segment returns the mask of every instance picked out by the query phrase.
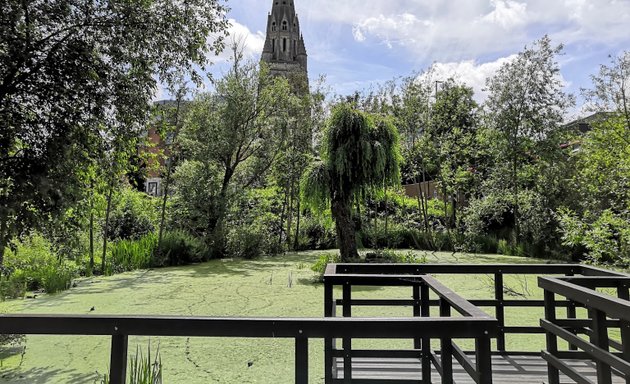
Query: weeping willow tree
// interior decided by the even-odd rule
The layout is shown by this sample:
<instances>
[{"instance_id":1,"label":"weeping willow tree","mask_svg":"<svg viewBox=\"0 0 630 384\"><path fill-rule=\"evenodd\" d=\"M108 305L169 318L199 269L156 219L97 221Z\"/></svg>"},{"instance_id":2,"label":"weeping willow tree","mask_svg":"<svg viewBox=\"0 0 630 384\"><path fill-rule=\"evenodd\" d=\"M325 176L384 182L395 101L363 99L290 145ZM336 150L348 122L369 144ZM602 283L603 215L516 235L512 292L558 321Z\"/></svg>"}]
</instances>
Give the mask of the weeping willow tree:
<instances>
[{"instance_id":1,"label":"weeping willow tree","mask_svg":"<svg viewBox=\"0 0 630 384\"><path fill-rule=\"evenodd\" d=\"M399 165L401 160L398 131L389 119L364 113L353 108L352 104L343 103L335 107L325 131L322 149L321 160L313 163L306 172L301 183L302 197L305 204L321 212L329 207L336 225L337 238L343 262L358 258L355 226L352 216L352 202L384 187L400 185L400 172Z\"/></svg>"}]
</instances>

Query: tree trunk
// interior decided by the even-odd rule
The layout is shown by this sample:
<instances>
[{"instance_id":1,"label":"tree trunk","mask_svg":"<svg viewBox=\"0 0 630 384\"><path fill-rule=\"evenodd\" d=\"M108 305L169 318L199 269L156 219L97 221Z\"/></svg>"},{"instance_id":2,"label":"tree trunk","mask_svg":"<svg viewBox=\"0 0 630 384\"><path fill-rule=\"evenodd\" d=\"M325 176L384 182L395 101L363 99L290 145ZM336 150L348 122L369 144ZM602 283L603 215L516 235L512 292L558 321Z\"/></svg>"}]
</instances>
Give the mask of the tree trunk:
<instances>
[{"instance_id":1,"label":"tree trunk","mask_svg":"<svg viewBox=\"0 0 630 384\"><path fill-rule=\"evenodd\" d=\"M519 194L517 175L517 154L516 149L513 156L513 168L512 172L513 184L513 201L514 207L513 206L514 217L515 233L514 246L518 243L520 239L520 228L519 207L519 203L518 192ZM516 146L516 138L515 140L515 146Z\"/></svg>"},{"instance_id":2,"label":"tree trunk","mask_svg":"<svg viewBox=\"0 0 630 384\"><path fill-rule=\"evenodd\" d=\"M209 232L211 235L211 240L213 243L213 252L219 252L218 256L222 257L225 250L225 234L223 233L223 229L225 214L227 210L228 201L227 200L229 186L231 179L234 174L234 169L227 166L224 176L221 189L219 193L217 208L214 217L212 217L209 223Z\"/></svg>"},{"instance_id":3,"label":"tree trunk","mask_svg":"<svg viewBox=\"0 0 630 384\"><path fill-rule=\"evenodd\" d=\"M105 219L103 235L103 244L101 266L101 272L104 276L105 273L106 261L107 246L109 233L109 222L111 210L113 190L114 188L114 182L112 181L109 186L109 189L107 199L106 215Z\"/></svg>"},{"instance_id":4,"label":"tree trunk","mask_svg":"<svg viewBox=\"0 0 630 384\"><path fill-rule=\"evenodd\" d=\"M157 254L161 253L165 220L166 208L168 199L173 167L173 153L171 150L167 162L167 173L165 179L163 191L163 199L161 209L161 214L158 237ZM180 88L178 93L176 110L175 113L175 130L172 142L172 147L175 147L175 143L178 135L179 135L179 126L181 102L183 88Z\"/></svg>"},{"instance_id":5,"label":"tree trunk","mask_svg":"<svg viewBox=\"0 0 630 384\"><path fill-rule=\"evenodd\" d=\"M0 267L4 266L3 265L4 257L4 252L6 248L8 241L8 216L4 211L0 218Z\"/></svg>"},{"instance_id":6,"label":"tree trunk","mask_svg":"<svg viewBox=\"0 0 630 384\"><path fill-rule=\"evenodd\" d=\"M90 205L89 228L89 255L90 259L89 264L89 270L92 275L94 268L94 200L93 202L94 196L91 196L90 201ZM93 192L93 187L92 190Z\"/></svg>"},{"instance_id":7,"label":"tree trunk","mask_svg":"<svg viewBox=\"0 0 630 384\"><path fill-rule=\"evenodd\" d=\"M169 192L170 182L172 171L172 159L169 159L169 163L167 167L167 173L164 184L163 193L163 198L161 206L161 214L159 227L158 238L158 243L156 253L157 255L161 254L162 245L165 222L166 209L168 198Z\"/></svg>"},{"instance_id":8,"label":"tree trunk","mask_svg":"<svg viewBox=\"0 0 630 384\"><path fill-rule=\"evenodd\" d=\"M292 228L293 216L293 206L294 200L293 196L294 190L293 180L290 181L288 192L288 200L289 198L287 209L287 237L286 241L287 249L289 249L291 245Z\"/></svg>"},{"instance_id":9,"label":"tree trunk","mask_svg":"<svg viewBox=\"0 0 630 384\"><path fill-rule=\"evenodd\" d=\"M299 236L301 220L301 202L299 198L297 200L297 210L296 225L294 241L293 249L294 251L298 251L299 247Z\"/></svg>"},{"instance_id":10,"label":"tree trunk","mask_svg":"<svg viewBox=\"0 0 630 384\"><path fill-rule=\"evenodd\" d=\"M428 221L428 213L429 191L429 186L427 181L426 180L426 171L424 166L423 164L422 173L423 176L422 179L423 186L424 184L426 188L426 193L424 193L421 188L421 192L423 193L422 200L423 198L423 218L427 232L430 232L430 229Z\"/></svg>"},{"instance_id":11,"label":"tree trunk","mask_svg":"<svg viewBox=\"0 0 630 384\"><path fill-rule=\"evenodd\" d=\"M331 204L331 212L335 221L336 226L337 238L340 250L341 258L341 262L349 262L358 258L358 253L356 239L356 233L354 224L351 213L351 201L348 199L341 199L338 197L333 197Z\"/></svg>"},{"instance_id":12,"label":"tree trunk","mask_svg":"<svg viewBox=\"0 0 630 384\"><path fill-rule=\"evenodd\" d=\"M286 191L285 194L280 217L280 229L278 237L278 243L279 247L282 247L282 239L284 230L285 214L288 203L288 194Z\"/></svg>"},{"instance_id":13,"label":"tree trunk","mask_svg":"<svg viewBox=\"0 0 630 384\"><path fill-rule=\"evenodd\" d=\"M387 241L387 246L389 249L390 245L390 239L388 226L389 222L388 201L387 189L388 188L384 187L385 201L384 199L385 207L385 226L384 228L385 234Z\"/></svg>"}]
</instances>

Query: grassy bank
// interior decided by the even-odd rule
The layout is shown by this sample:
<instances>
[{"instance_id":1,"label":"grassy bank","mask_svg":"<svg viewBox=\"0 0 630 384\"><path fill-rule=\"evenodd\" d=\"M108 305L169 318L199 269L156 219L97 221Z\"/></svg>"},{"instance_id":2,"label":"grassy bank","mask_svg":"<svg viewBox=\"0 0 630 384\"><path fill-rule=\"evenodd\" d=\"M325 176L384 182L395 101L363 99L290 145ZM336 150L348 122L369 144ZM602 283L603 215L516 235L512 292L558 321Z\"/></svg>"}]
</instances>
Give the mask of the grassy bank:
<instances>
[{"instance_id":1,"label":"grassy bank","mask_svg":"<svg viewBox=\"0 0 630 384\"><path fill-rule=\"evenodd\" d=\"M256 260L217 260L194 266L138 271L107 277L90 278L77 281L77 287L62 293L0 303L0 313L174 315L261 317L323 317L323 285L313 283L314 273L309 269L322 252L309 252ZM152 346L160 345L165 383L289 383L293 381L293 340L212 339L192 338L155 338L130 338L130 352L140 345L145 348L150 341ZM97 376L96 371L105 372L108 367L110 339L106 337L28 336L24 353L17 351L1 356L0 383L93 383ZM442 282L467 298L491 297L493 291L489 277L439 276ZM426 262L491 263L533 263L539 260L505 256L428 253ZM323 342L317 340L310 343L311 383L323 382ZM352 291L356 297L407 298L412 293L406 288L364 288ZM540 298L534 277L508 276L505 283L516 292ZM509 311L507 323L529 322L533 325L541 314L533 309ZM410 315L410 311L375 308L356 310L358 316L383 316ZM508 348L540 348L543 339L529 336L512 340ZM385 346L410 346L408 341L390 341Z\"/></svg>"}]
</instances>

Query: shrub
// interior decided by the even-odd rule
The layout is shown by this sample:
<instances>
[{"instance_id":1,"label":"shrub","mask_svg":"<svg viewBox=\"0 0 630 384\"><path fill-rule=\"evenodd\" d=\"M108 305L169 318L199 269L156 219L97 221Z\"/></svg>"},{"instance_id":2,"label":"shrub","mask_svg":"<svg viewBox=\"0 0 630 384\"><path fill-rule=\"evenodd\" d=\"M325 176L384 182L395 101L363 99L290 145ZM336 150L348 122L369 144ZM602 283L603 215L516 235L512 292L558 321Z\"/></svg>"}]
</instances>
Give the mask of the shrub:
<instances>
[{"instance_id":1,"label":"shrub","mask_svg":"<svg viewBox=\"0 0 630 384\"><path fill-rule=\"evenodd\" d=\"M50 242L38 234L34 234L14 244L14 250L10 250L6 253L4 269L0 281L0 296L13 298L23 296L27 290L43 290L48 293L54 293L67 289L71 286L72 280L77 274L77 268L74 263L66 260L59 260L52 252Z\"/></svg>"},{"instance_id":2,"label":"shrub","mask_svg":"<svg viewBox=\"0 0 630 384\"><path fill-rule=\"evenodd\" d=\"M110 219L108 237L112 240L121 239L126 240L130 239L134 240L139 239L148 234L154 230L154 220L156 219L153 214L155 210L151 198L145 194L128 190L123 193L123 203L122 207L114 211Z\"/></svg>"},{"instance_id":3,"label":"shrub","mask_svg":"<svg viewBox=\"0 0 630 384\"><path fill-rule=\"evenodd\" d=\"M336 247L336 236L334 223L331 216L327 215L328 216L305 216L302 221L300 229L298 245L299 250L324 250L334 248Z\"/></svg>"},{"instance_id":4,"label":"shrub","mask_svg":"<svg viewBox=\"0 0 630 384\"><path fill-rule=\"evenodd\" d=\"M175 266L203 262L211 259L212 253L209 247L205 244L203 240L184 231L179 230L173 231L165 231L163 234L161 249L158 255L156 248L155 250L151 264L152 267L156 267ZM156 239L155 247L157 247L157 237Z\"/></svg>"},{"instance_id":5,"label":"shrub","mask_svg":"<svg viewBox=\"0 0 630 384\"><path fill-rule=\"evenodd\" d=\"M517 244L511 243L504 239L498 240L497 253L510 256L525 256L525 248L522 243Z\"/></svg>"},{"instance_id":6,"label":"shrub","mask_svg":"<svg viewBox=\"0 0 630 384\"><path fill-rule=\"evenodd\" d=\"M339 263L341 259L340 255L337 253L327 253L320 256L316 263L311 267L311 270L317 273L321 278L324 275L326 268L329 263Z\"/></svg>"}]
</instances>

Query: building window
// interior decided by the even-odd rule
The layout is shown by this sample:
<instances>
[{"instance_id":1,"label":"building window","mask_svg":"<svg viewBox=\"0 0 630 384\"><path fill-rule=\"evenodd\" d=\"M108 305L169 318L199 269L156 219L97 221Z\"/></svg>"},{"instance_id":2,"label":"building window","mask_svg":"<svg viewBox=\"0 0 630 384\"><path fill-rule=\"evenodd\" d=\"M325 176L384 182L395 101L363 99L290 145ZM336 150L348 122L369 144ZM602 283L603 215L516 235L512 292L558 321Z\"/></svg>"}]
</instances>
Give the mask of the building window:
<instances>
[{"instance_id":1,"label":"building window","mask_svg":"<svg viewBox=\"0 0 630 384\"><path fill-rule=\"evenodd\" d=\"M276 23L275 20L272 24L272 31L276 31L277 27L276 29Z\"/></svg>"},{"instance_id":2,"label":"building window","mask_svg":"<svg viewBox=\"0 0 630 384\"><path fill-rule=\"evenodd\" d=\"M282 30L286 31L287 29L288 31L288 25L287 21L283 21L282 24Z\"/></svg>"},{"instance_id":3,"label":"building window","mask_svg":"<svg viewBox=\"0 0 630 384\"><path fill-rule=\"evenodd\" d=\"M286 52L287 46L287 40L285 37L283 40L283 51Z\"/></svg>"},{"instance_id":4,"label":"building window","mask_svg":"<svg viewBox=\"0 0 630 384\"><path fill-rule=\"evenodd\" d=\"M272 53L275 53L275 39L272 39Z\"/></svg>"}]
</instances>

